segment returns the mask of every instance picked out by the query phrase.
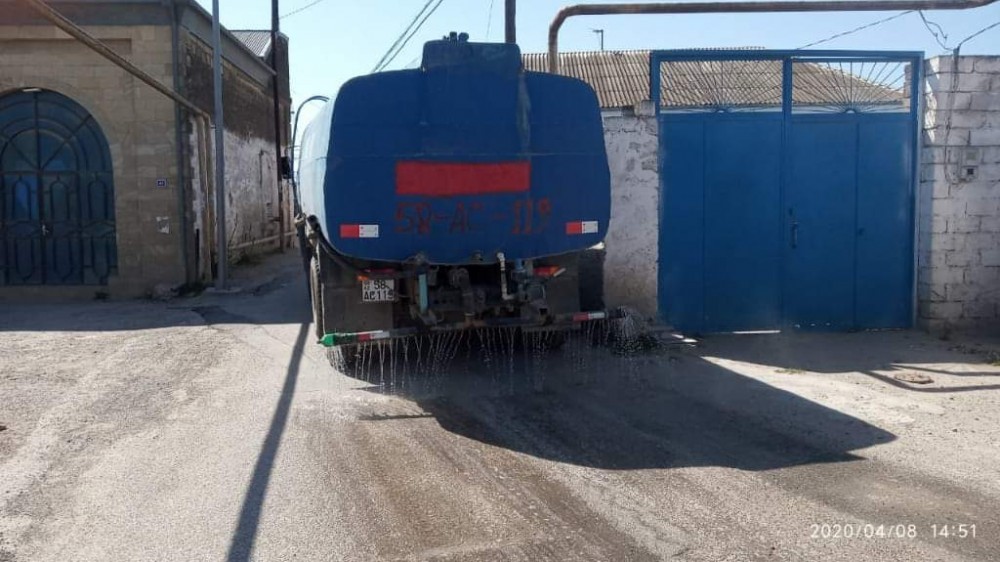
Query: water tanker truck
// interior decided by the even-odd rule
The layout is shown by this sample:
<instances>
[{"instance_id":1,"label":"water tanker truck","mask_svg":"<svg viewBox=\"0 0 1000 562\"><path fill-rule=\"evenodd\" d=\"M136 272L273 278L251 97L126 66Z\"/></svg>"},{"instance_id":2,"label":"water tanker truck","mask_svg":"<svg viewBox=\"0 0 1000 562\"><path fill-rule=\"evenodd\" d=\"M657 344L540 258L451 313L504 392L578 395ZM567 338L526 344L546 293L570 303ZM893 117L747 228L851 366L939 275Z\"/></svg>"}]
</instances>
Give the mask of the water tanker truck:
<instances>
[{"instance_id":1,"label":"water tanker truck","mask_svg":"<svg viewBox=\"0 0 1000 562\"><path fill-rule=\"evenodd\" d=\"M425 44L421 68L377 73L349 80L310 124L302 137L298 186L316 334L322 344L349 352L369 342L422 334L494 326L560 332L606 316L604 312L581 306L581 255L604 240L610 215L610 180L598 100L588 84L570 77L525 71L517 45L474 43L453 34L450 38Z\"/></svg>"}]
</instances>

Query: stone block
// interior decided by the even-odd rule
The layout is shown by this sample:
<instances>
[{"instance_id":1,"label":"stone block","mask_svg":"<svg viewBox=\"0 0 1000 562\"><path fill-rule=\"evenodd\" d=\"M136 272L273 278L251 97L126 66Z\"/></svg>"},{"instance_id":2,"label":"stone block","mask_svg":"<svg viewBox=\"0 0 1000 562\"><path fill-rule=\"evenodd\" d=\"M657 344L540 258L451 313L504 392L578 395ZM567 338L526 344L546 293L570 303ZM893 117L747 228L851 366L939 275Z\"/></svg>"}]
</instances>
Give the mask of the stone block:
<instances>
[{"instance_id":1,"label":"stone block","mask_svg":"<svg viewBox=\"0 0 1000 562\"><path fill-rule=\"evenodd\" d=\"M976 129L986 126L988 117L988 112L984 110L974 110L955 111L951 114L950 122L945 118L944 125L947 126L950 124L951 128ZM990 96L990 94L975 94L975 96Z\"/></svg>"},{"instance_id":2,"label":"stone block","mask_svg":"<svg viewBox=\"0 0 1000 562\"><path fill-rule=\"evenodd\" d=\"M948 197L944 198L939 198L932 200L930 210L934 216L952 217L965 215L966 211L966 201L959 198Z\"/></svg>"},{"instance_id":3,"label":"stone block","mask_svg":"<svg viewBox=\"0 0 1000 562\"><path fill-rule=\"evenodd\" d=\"M976 232L976 233L965 234L962 241L963 251L972 252L983 250L995 249L998 244L996 237L991 233Z\"/></svg>"},{"instance_id":4,"label":"stone block","mask_svg":"<svg viewBox=\"0 0 1000 562\"><path fill-rule=\"evenodd\" d=\"M1000 249L993 249L989 250L981 250L981 265L989 267L1000 267Z\"/></svg>"},{"instance_id":5,"label":"stone block","mask_svg":"<svg viewBox=\"0 0 1000 562\"><path fill-rule=\"evenodd\" d=\"M981 232L1000 234L1000 217L993 216L993 217L985 216L981 218L981 224L980 228ZM1000 245L1000 238L998 238L998 245Z\"/></svg>"},{"instance_id":6,"label":"stone block","mask_svg":"<svg viewBox=\"0 0 1000 562\"><path fill-rule=\"evenodd\" d=\"M945 163L947 156L946 149L943 147L925 147L922 149L921 160L925 166L929 164L938 164Z\"/></svg>"},{"instance_id":7,"label":"stone block","mask_svg":"<svg viewBox=\"0 0 1000 562\"><path fill-rule=\"evenodd\" d=\"M938 120L942 121L946 120L949 112L956 111L962 111L971 109L974 93L968 92L938 91L933 97L935 101L933 107L939 115Z\"/></svg>"},{"instance_id":8,"label":"stone block","mask_svg":"<svg viewBox=\"0 0 1000 562\"><path fill-rule=\"evenodd\" d=\"M962 303L962 315L964 318L979 319L991 319L997 317L997 303L987 300L975 300L973 301L967 301Z\"/></svg>"},{"instance_id":9,"label":"stone block","mask_svg":"<svg viewBox=\"0 0 1000 562\"><path fill-rule=\"evenodd\" d=\"M993 75L970 73L962 73L957 75L957 80L955 80L955 90L961 92L989 92L992 84Z\"/></svg>"},{"instance_id":10,"label":"stone block","mask_svg":"<svg viewBox=\"0 0 1000 562\"><path fill-rule=\"evenodd\" d=\"M973 267L968 268L964 271L963 282L970 285L989 287L998 287L1000 283L1000 267L978 265Z\"/></svg>"},{"instance_id":11,"label":"stone block","mask_svg":"<svg viewBox=\"0 0 1000 562\"><path fill-rule=\"evenodd\" d=\"M962 251L964 252L953 251L945 253L945 262L947 266L963 268L972 265L974 256L970 252Z\"/></svg>"},{"instance_id":12,"label":"stone block","mask_svg":"<svg viewBox=\"0 0 1000 562\"><path fill-rule=\"evenodd\" d=\"M929 165L924 165L921 169L921 173L920 182L927 182L936 184L941 183L946 183L948 178L946 177L947 169L946 164L933 164ZM947 190L943 194L939 194L935 189L934 194L935 198L948 196Z\"/></svg>"},{"instance_id":13,"label":"stone block","mask_svg":"<svg viewBox=\"0 0 1000 562\"><path fill-rule=\"evenodd\" d=\"M988 185L987 189L1000 196L1000 186L996 185L1000 182L1000 165L991 164L993 165L978 165L977 174L977 180L982 183Z\"/></svg>"},{"instance_id":14,"label":"stone block","mask_svg":"<svg viewBox=\"0 0 1000 562\"><path fill-rule=\"evenodd\" d=\"M941 267L921 268L920 279L921 281L939 286L943 286L948 283L959 283L964 281L964 268L960 267L946 267Z\"/></svg>"},{"instance_id":15,"label":"stone block","mask_svg":"<svg viewBox=\"0 0 1000 562\"><path fill-rule=\"evenodd\" d=\"M943 234L948 232L948 219L944 217L932 217L931 222L931 233L936 234Z\"/></svg>"},{"instance_id":16,"label":"stone block","mask_svg":"<svg viewBox=\"0 0 1000 562\"><path fill-rule=\"evenodd\" d=\"M1000 92L988 90L984 92L972 94L971 106L970 109L974 111L1000 111Z\"/></svg>"},{"instance_id":17,"label":"stone block","mask_svg":"<svg viewBox=\"0 0 1000 562\"><path fill-rule=\"evenodd\" d=\"M980 218L977 216L966 216L964 217L953 217L948 220L948 226L951 233L961 234L970 233L975 233L980 231Z\"/></svg>"},{"instance_id":18,"label":"stone block","mask_svg":"<svg viewBox=\"0 0 1000 562\"><path fill-rule=\"evenodd\" d=\"M969 141L968 143L974 146L1000 146L1000 127L985 127L969 131Z\"/></svg>"},{"instance_id":19,"label":"stone block","mask_svg":"<svg viewBox=\"0 0 1000 562\"><path fill-rule=\"evenodd\" d=\"M930 251L935 253L940 252L950 252L959 250L960 242L964 241L964 238L961 239L954 234L943 234L932 236L929 246Z\"/></svg>"},{"instance_id":20,"label":"stone block","mask_svg":"<svg viewBox=\"0 0 1000 562\"><path fill-rule=\"evenodd\" d=\"M1000 147L985 147L980 149L982 163L987 164L1000 164Z\"/></svg>"},{"instance_id":21,"label":"stone block","mask_svg":"<svg viewBox=\"0 0 1000 562\"><path fill-rule=\"evenodd\" d=\"M996 197L970 197L963 198L966 208L966 215L978 217L994 217L1000 215L1000 200Z\"/></svg>"},{"instance_id":22,"label":"stone block","mask_svg":"<svg viewBox=\"0 0 1000 562\"><path fill-rule=\"evenodd\" d=\"M963 308L962 303L958 302L922 302L919 307L921 313L921 317L926 318L946 320L956 319L961 317Z\"/></svg>"},{"instance_id":23,"label":"stone block","mask_svg":"<svg viewBox=\"0 0 1000 562\"><path fill-rule=\"evenodd\" d=\"M927 283L918 283L917 288L918 299L921 301L932 302L945 302L944 292L935 286Z\"/></svg>"},{"instance_id":24,"label":"stone block","mask_svg":"<svg viewBox=\"0 0 1000 562\"><path fill-rule=\"evenodd\" d=\"M964 129L949 129L940 126L925 131L925 145L930 146L968 146L970 143L970 130ZM983 143L975 143L978 145Z\"/></svg>"},{"instance_id":25,"label":"stone block","mask_svg":"<svg viewBox=\"0 0 1000 562\"><path fill-rule=\"evenodd\" d=\"M991 73L1000 74L1000 57L994 56L980 56L974 58L974 71L978 73Z\"/></svg>"},{"instance_id":26,"label":"stone block","mask_svg":"<svg viewBox=\"0 0 1000 562\"><path fill-rule=\"evenodd\" d=\"M945 301L952 302L961 302L975 299L981 293L981 288L977 286L973 286L963 282L961 283L949 283L945 285Z\"/></svg>"}]
</instances>

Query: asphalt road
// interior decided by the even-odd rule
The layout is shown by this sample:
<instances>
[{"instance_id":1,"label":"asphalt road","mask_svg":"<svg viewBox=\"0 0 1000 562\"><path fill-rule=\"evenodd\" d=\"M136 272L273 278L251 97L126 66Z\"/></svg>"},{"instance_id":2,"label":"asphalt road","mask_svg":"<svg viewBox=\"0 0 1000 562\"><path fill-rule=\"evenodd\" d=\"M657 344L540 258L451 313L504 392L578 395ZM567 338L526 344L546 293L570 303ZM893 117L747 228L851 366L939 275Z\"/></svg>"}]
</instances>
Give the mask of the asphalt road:
<instances>
[{"instance_id":1,"label":"asphalt road","mask_svg":"<svg viewBox=\"0 0 1000 562\"><path fill-rule=\"evenodd\" d=\"M319 560L997 560L1000 553L1000 370L973 347L935 341L918 333L710 339L699 349L674 349L625 357L578 342L545 357L508 349L499 332L469 346L428 342L404 361L374 352L364 373L337 374L313 340L303 282L292 268L253 294L154 302L92 303L71 306L5 305L0 315L0 430L0 561ZM892 373L913 368L932 373L931 385L898 383ZM952 525L948 537L934 536L934 525Z\"/></svg>"}]
</instances>

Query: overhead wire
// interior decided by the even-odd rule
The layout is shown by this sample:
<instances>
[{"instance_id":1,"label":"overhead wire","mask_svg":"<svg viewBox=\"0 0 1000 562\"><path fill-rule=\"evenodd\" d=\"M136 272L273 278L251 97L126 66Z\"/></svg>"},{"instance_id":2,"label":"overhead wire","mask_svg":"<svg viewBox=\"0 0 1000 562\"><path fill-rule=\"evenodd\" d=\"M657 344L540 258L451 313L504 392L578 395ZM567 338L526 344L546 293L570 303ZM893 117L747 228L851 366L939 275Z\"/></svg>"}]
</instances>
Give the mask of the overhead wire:
<instances>
[{"instance_id":1,"label":"overhead wire","mask_svg":"<svg viewBox=\"0 0 1000 562\"><path fill-rule=\"evenodd\" d=\"M289 12L285 14L280 16L280 19L284 19L291 16L295 15L315 6L325 1L326 0L313 0L313 1Z\"/></svg>"},{"instance_id":2,"label":"overhead wire","mask_svg":"<svg viewBox=\"0 0 1000 562\"><path fill-rule=\"evenodd\" d=\"M838 33L817 41L812 42L797 48L797 50L805 49L817 45L824 43L849 35L874 27L899 18L914 12L914 10L909 10L898 13L892 16L875 21L855 28L850 30Z\"/></svg>"},{"instance_id":3,"label":"overhead wire","mask_svg":"<svg viewBox=\"0 0 1000 562\"><path fill-rule=\"evenodd\" d=\"M953 49L947 46L948 35L940 25L927 19L923 11L917 11L924 25L931 34L942 49L949 50Z\"/></svg>"},{"instance_id":4,"label":"overhead wire","mask_svg":"<svg viewBox=\"0 0 1000 562\"><path fill-rule=\"evenodd\" d=\"M1000 20L983 28L967 37L960 42L957 48L959 48L967 42L972 39L990 30L1000 26Z\"/></svg>"},{"instance_id":5,"label":"overhead wire","mask_svg":"<svg viewBox=\"0 0 1000 562\"><path fill-rule=\"evenodd\" d=\"M389 48L378 61L373 69L373 72L379 70L390 55L400 44L402 42L406 35L435 0L427 0L427 1L408 24L401 34L398 36Z\"/></svg>"},{"instance_id":6,"label":"overhead wire","mask_svg":"<svg viewBox=\"0 0 1000 562\"><path fill-rule=\"evenodd\" d=\"M495 0L490 0L488 11L488 17L485 38L486 41L489 41L489 37L490 35L493 16L493 11L495 3Z\"/></svg>"},{"instance_id":7,"label":"overhead wire","mask_svg":"<svg viewBox=\"0 0 1000 562\"><path fill-rule=\"evenodd\" d=\"M420 29L427 20L440 6L444 0L428 0L386 52L373 69L372 72L378 72L382 70L392 63L393 61Z\"/></svg>"}]
</instances>

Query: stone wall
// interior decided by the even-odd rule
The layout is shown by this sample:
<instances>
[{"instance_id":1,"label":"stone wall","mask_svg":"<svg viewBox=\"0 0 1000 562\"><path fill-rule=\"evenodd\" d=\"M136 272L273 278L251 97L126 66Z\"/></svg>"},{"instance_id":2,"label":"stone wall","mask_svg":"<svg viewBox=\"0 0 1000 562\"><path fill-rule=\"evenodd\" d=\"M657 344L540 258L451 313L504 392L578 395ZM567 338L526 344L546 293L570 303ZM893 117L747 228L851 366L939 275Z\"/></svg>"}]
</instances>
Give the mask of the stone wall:
<instances>
[{"instance_id":1,"label":"stone wall","mask_svg":"<svg viewBox=\"0 0 1000 562\"><path fill-rule=\"evenodd\" d=\"M4 287L0 297L17 298L21 296L93 297L96 291L105 291L112 296L138 296L159 283L179 284L185 281L180 233L180 218L178 162L175 150L175 115L173 103L54 27L43 25L0 25L0 94L14 89L39 88L58 92L81 104L97 121L108 140L113 161L118 258L118 275L111 278L108 287ZM154 77L167 84L172 83L172 47L170 26L139 25L135 26L89 26L87 30Z\"/></svg>"},{"instance_id":2,"label":"stone wall","mask_svg":"<svg viewBox=\"0 0 1000 562\"><path fill-rule=\"evenodd\" d=\"M286 230L289 223L287 190L277 173L274 134L273 104L270 86L257 81L226 61L224 65L223 96L225 115L226 230L231 261L246 253L277 247L279 211L286 214ZM195 104L209 112L213 109L213 89L211 48L193 34L185 33L182 42L182 57L184 92ZM212 251L215 231L208 227L208 233L200 232L197 237L205 242L204 252ZM279 189L285 190L282 206L279 210ZM195 208L194 215L201 216L205 209ZM197 161L193 161L191 173L195 173ZM204 229L203 223L195 223L195 228Z\"/></svg>"},{"instance_id":3,"label":"stone wall","mask_svg":"<svg viewBox=\"0 0 1000 562\"><path fill-rule=\"evenodd\" d=\"M655 116L646 115L640 110L639 115L604 117L605 137L612 183L612 206L610 228L605 241L606 249L604 282L605 302L610 306L630 306L651 319L657 315L657 279L659 219L658 126Z\"/></svg>"},{"instance_id":4,"label":"stone wall","mask_svg":"<svg viewBox=\"0 0 1000 562\"><path fill-rule=\"evenodd\" d=\"M1000 326L1000 57L991 56L937 57L926 63L926 107L918 217L918 309L921 325L933 331L956 329L988 329Z\"/></svg>"}]
</instances>

